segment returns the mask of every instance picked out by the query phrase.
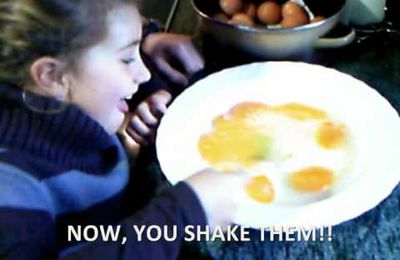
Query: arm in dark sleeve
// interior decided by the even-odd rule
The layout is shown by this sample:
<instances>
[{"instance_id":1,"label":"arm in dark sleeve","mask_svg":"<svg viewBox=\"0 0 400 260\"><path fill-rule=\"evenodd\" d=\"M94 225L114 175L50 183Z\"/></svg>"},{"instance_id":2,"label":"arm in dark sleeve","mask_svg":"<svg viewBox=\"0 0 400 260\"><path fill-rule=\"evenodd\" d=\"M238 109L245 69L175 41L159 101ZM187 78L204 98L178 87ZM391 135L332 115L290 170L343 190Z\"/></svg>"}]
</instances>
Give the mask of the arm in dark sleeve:
<instances>
[{"instance_id":1,"label":"arm in dark sleeve","mask_svg":"<svg viewBox=\"0 0 400 260\"><path fill-rule=\"evenodd\" d=\"M129 99L129 106L131 111L134 111L138 104L144 100L152 94L160 90L164 90L174 95L175 91L171 88L171 84L166 81L156 69L154 64L151 60L149 56L142 52L141 51L141 55L144 63L149 70L151 74L151 79L145 83L140 85L138 91L134 95L130 101Z\"/></svg>"},{"instance_id":2,"label":"arm in dark sleeve","mask_svg":"<svg viewBox=\"0 0 400 260\"><path fill-rule=\"evenodd\" d=\"M140 85L138 90L129 102L130 111L134 111L138 104L144 100L152 94L160 90L164 90L170 93L172 96L174 98L184 91L187 86L182 86L172 82L157 69L156 66L149 56L142 51L141 54L144 63L149 70L151 74L151 79L147 82ZM192 75L189 79L189 85L206 76L209 72L202 70Z\"/></svg>"},{"instance_id":3,"label":"arm in dark sleeve","mask_svg":"<svg viewBox=\"0 0 400 260\"><path fill-rule=\"evenodd\" d=\"M0 207L0 259L16 259L20 260L29 259L55 259L57 255L56 248L54 222L49 213L39 210L33 210L15 209L7 207Z\"/></svg>"},{"instance_id":4,"label":"arm in dark sleeve","mask_svg":"<svg viewBox=\"0 0 400 260\"><path fill-rule=\"evenodd\" d=\"M126 219L120 224L124 235L128 241L123 245L119 242L104 242L88 243L78 251L70 254L61 259L158 259L176 259L179 253L184 237L184 227L188 225L202 226L206 225L206 217L199 201L192 189L185 183L180 183L154 199L143 209L139 212ZM156 225L162 227L165 225L172 228L175 224L177 228L177 239L173 241L169 242L163 240L157 241L149 241L145 239L138 242L138 238L133 228L134 225L138 226L143 225Z\"/></svg>"}]
</instances>

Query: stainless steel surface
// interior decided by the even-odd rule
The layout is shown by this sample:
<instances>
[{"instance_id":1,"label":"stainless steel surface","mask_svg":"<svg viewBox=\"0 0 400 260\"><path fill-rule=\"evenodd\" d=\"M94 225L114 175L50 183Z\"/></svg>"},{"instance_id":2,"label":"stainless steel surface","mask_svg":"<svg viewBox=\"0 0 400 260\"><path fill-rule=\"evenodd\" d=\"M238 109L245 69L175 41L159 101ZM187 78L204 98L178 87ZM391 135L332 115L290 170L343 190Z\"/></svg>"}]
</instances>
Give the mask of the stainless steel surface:
<instances>
[{"instance_id":1,"label":"stainless steel surface","mask_svg":"<svg viewBox=\"0 0 400 260\"><path fill-rule=\"evenodd\" d=\"M173 19L174 19L180 0L174 0L173 4L169 12L167 20L165 26L165 31L168 32L170 31Z\"/></svg>"},{"instance_id":2,"label":"stainless steel surface","mask_svg":"<svg viewBox=\"0 0 400 260\"><path fill-rule=\"evenodd\" d=\"M244 51L262 58L275 59L283 59L305 53L312 49L319 38L335 26L338 22L346 0L330 0L331 13L328 18L320 22L292 28L276 28L272 29L260 28L256 28L229 24L211 17L218 11L218 0L192 0L193 6L200 17L201 21L201 30L203 34L214 40L218 44L222 46L232 47ZM312 8L307 1L305 2Z\"/></svg>"}]
</instances>

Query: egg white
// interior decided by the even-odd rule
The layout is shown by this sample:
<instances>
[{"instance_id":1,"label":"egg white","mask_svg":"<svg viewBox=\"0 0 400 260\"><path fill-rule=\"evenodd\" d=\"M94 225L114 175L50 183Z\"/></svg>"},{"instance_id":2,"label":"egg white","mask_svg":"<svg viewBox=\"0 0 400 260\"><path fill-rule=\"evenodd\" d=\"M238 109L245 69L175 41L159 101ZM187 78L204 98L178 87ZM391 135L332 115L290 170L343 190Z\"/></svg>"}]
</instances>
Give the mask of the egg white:
<instances>
[{"instance_id":1,"label":"egg white","mask_svg":"<svg viewBox=\"0 0 400 260\"><path fill-rule=\"evenodd\" d=\"M290 206L298 206L322 200L333 195L337 187L346 183L346 175L350 170L352 159L351 135L350 130L346 128L346 141L344 145L334 149L325 149L318 144L315 139L315 134L319 126L324 120L297 120L284 115L268 112L256 118L252 118L252 124L262 131L265 131L271 138L271 144L270 153L267 161L261 162L248 170L251 176L261 175L265 175L271 182L274 188L275 196L273 203ZM317 192L306 192L298 191L292 188L289 183L289 178L292 173L311 166L324 167L334 172L335 176L335 181L332 186Z\"/></svg>"}]
</instances>

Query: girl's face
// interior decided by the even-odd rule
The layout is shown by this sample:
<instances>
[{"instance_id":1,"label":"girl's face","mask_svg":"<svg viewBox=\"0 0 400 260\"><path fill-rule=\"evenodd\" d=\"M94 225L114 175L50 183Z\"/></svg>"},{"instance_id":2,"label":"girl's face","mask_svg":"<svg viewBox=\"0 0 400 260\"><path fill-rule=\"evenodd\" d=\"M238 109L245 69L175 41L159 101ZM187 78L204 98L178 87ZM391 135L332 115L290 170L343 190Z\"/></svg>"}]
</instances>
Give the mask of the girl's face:
<instances>
[{"instance_id":1,"label":"girl's face","mask_svg":"<svg viewBox=\"0 0 400 260\"><path fill-rule=\"evenodd\" d=\"M137 10L134 6L124 5L114 9L108 14L107 21L108 31L106 37L100 42L86 50L79 59L77 72L71 74L70 95L70 102L78 106L90 116L103 126L106 131L111 134L116 132L122 124L125 114L129 110L125 99L129 98L138 90L138 85L147 81L150 79L150 73L144 65L139 53L139 44L141 37L141 23L140 16Z\"/></svg>"}]
</instances>

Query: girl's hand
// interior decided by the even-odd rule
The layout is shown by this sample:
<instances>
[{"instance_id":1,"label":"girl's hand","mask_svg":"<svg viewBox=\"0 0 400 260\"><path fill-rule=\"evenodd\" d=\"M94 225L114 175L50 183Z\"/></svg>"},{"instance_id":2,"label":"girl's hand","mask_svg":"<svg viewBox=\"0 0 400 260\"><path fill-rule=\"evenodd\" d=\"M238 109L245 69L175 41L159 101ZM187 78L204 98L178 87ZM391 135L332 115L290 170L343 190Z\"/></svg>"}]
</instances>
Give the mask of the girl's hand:
<instances>
[{"instance_id":1,"label":"girl's hand","mask_svg":"<svg viewBox=\"0 0 400 260\"><path fill-rule=\"evenodd\" d=\"M224 229L233 222L237 209L238 209L240 196L243 196L246 183L249 177L244 172L219 172L209 169L205 169L189 177L185 181L194 191L197 195L206 213L208 221L208 224L213 231L216 226L220 226Z\"/></svg>"},{"instance_id":2,"label":"girl's hand","mask_svg":"<svg viewBox=\"0 0 400 260\"><path fill-rule=\"evenodd\" d=\"M204 60L196 49L191 40L191 36L169 33L153 33L146 37L142 47L143 51L152 58L153 61L159 70L173 82L180 85L186 86L188 83L188 78L195 73L204 68Z\"/></svg>"},{"instance_id":3,"label":"girl's hand","mask_svg":"<svg viewBox=\"0 0 400 260\"><path fill-rule=\"evenodd\" d=\"M134 140L139 144L143 145L147 145L151 143L154 143L155 139L156 130L162 117L166 112L168 103L171 101L172 97L170 93L164 90L160 90L150 95L147 99L146 99L140 103L130 117L126 129L126 133Z\"/></svg>"}]
</instances>

